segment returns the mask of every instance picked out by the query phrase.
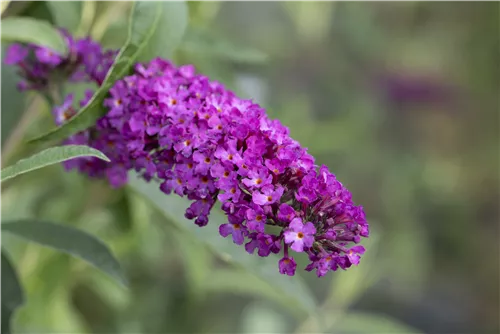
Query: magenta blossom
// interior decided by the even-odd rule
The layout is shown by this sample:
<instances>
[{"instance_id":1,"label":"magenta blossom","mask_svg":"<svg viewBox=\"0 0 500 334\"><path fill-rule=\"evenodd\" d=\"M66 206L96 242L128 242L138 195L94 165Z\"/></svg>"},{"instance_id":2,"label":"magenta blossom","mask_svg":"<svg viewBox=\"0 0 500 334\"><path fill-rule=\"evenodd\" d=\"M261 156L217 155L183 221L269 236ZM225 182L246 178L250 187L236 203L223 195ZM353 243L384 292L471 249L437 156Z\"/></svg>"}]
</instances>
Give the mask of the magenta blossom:
<instances>
[{"instance_id":1,"label":"magenta blossom","mask_svg":"<svg viewBox=\"0 0 500 334\"><path fill-rule=\"evenodd\" d=\"M129 76L115 82L102 106L108 111L94 126L67 139L65 144L84 144L100 150L110 158L111 164L95 158L77 158L64 163L65 169L76 169L94 178L106 178L113 187L126 185L128 172L135 169L145 181L157 182L162 193L182 196L191 202L185 213L185 217L201 227L209 224L210 211L216 206L226 213L227 221L218 227L221 237L230 237L235 244L244 246L247 252L264 257L280 253L284 254L278 264L279 273L294 276L297 265L290 252L306 253L310 261L304 270L315 271L317 276L358 265L365 250L359 243L362 237L369 237L369 228L363 208L353 203L351 194L326 166L316 167L313 157L295 140L290 137L289 130L278 121L269 119L264 109L252 101L240 98L221 84L197 73L192 65L176 66L167 60L157 58L148 63L136 63ZM88 38L75 41L71 36L64 34L70 54L63 56L55 55L34 46L23 47L15 44L9 49L7 63L17 66L24 80L20 85L26 89L45 90L52 79L65 72L71 81L93 82L100 86L117 51L104 51L99 45ZM68 95L61 106L54 108L55 121L58 125L66 122L76 114L73 97ZM79 105L84 106L92 96L88 91Z\"/></svg>"},{"instance_id":2,"label":"magenta blossom","mask_svg":"<svg viewBox=\"0 0 500 334\"><path fill-rule=\"evenodd\" d=\"M285 274L291 276L295 274L297 264L296 263L293 257L291 258L287 257L283 257L279 262L279 271L281 274Z\"/></svg>"},{"instance_id":3,"label":"magenta blossom","mask_svg":"<svg viewBox=\"0 0 500 334\"><path fill-rule=\"evenodd\" d=\"M291 249L297 252L301 252L305 250L303 249L311 247L314 241L314 235L316 232L314 225L310 222L303 224L301 218L294 218L291 222L288 230L284 234L284 239L286 244L291 244Z\"/></svg>"}]
</instances>

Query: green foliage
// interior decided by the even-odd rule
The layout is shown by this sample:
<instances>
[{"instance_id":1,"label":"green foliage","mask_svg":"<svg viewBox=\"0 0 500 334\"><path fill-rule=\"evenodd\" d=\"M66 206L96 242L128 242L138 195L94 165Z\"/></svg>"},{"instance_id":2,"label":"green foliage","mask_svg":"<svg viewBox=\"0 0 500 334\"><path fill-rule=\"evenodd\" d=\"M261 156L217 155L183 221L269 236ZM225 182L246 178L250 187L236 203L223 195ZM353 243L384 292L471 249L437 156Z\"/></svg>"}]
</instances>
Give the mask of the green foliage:
<instances>
[{"instance_id":1,"label":"green foliage","mask_svg":"<svg viewBox=\"0 0 500 334\"><path fill-rule=\"evenodd\" d=\"M11 2L2 15L2 34L12 16L38 20L44 27L61 26L82 36L87 34L122 52L103 86L73 122L36 142L56 141L88 127L105 112L101 103L114 81L129 73L131 63L159 56L168 57L178 64L193 63L199 71L266 107L271 118L277 118L291 129L291 134L316 157L319 164L326 163L352 192L356 202L364 205L376 239L370 238L360 265L320 279L299 269L304 267L306 258L297 258L300 277L288 278L277 274L277 259L252 256L217 234L216 227L227 219L215 209L208 227L199 228L183 217L186 201L160 193L158 186L133 179L130 188L118 190L74 172L62 173L60 168L44 168L11 181L2 191L2 221L17 221L1 227L21 229L38 243L55 242L50 235L65 235L58 247L74 253L75 242L59 229L97 239L80 250L80 259L101 249L109 260L105 274L54 250L30 243L5 230L2 237L2 291L2 333L7 333L13 311L13 329L21 333L240 332L251 333L276 332L352 334L373 333L415 333L419 331L387 315L405 319L426 332L431 326L437 331L497 332L498 297L490 292L498 287L498 267L477 260L485 254L497 254L496 225L498 182L498 130L494 121L498 107L497 43L498 3L465 3L459 7L435 3L410 3L392 7L344 2L272 3L188 2L167 2L34 2ZM33 96L17 91L15 69L2 64L2 147L11 146L12 156L29 156L34 151L22 141L49 130L53 123L45 104L27 108ZM450 97L451 104L430 102L407 92L408 87L422 87L421 76L428 83L454 88L460 97ZM29 42L45 31L29 26L14 32ZM65 94L86 88L69 84L59 88ZM109 278L129 278L129 290ZM45 228L44 220L66 222L58 225ZM121 272L109 249L123 261ZM480 312L469 305L482 305Z\"/></svg>"},{"instance_id":2,"label":"green foliage","mask_svg":"<svg viewBox=\"0 0 500 334\"><path fill-rule=\"evenodd\" d=\"M27 240L46 246L82 259L111 276L122 284L126 285L127 281L122 272L118 262L105 244L94 236L80 230L67 226L40 221L24 220L11 222L1 224L2 231L10 233Z\"/></svg>"},{"instance_id":3,"label":"green foliage","mask_svg":"<svg viewBox=\"0 0 500 334\"><path fill-rule=\"evenodd\" d=\"M15 270L5 252L2 249L1 256L1 289L2 293L1 304L1 332L4 334L10 334L11 330L10 328L11 318L16 309L24 303L24 295Z\"/></svg>"},{"instance_id":4,"label":"green foliage","mask_svg":"<svg viewBox=\"0 0 500 334\"><path fill-rule=\"evenodd\" d=\"M388 316L381 315L365 312L354 311L343 315L342 319L333 327L334 333L352 334L392 333L422 334L423 333L394 319Z\"/></svg>"},{"instance_id":5,"label":"green foliage","mask_svg":"<svg viewBox=\"0 0 500 334\"><path fill-rule=\"evenodd\" d=\"M59 53L66 54L67 50L63 37L58 31L47 22L26 17L9 17L1 20L1 35L2 41L6 41L32 43L44 46L50 48Z\"/></svg>"},{"instance_id":6,"label":"green foliage","mask_svg":"<svg viewBox=\"0 0 500 334\"><path fill-rule=\"evenodd\" d=\"M13 165L5 168L1 170L1 182L13 178L19 175L35 170L51 165L75 158L82 157L95 157L106 161L110 161L102 152L90 147L82 145L67 145L65 146L55 147L49 148L30 157L20 160Z\"/></svg>"},{"instance_id":7,"label":"green foliage","mask_svg":"<svg viewBox=\"0 0 500 334\"><path fill-rule=\"evenodd\" d=\"M5 10L6 10L9 5L11 1L2 1L0 5L1 13L3 14Z\"/></svg>"},{"instance_id":8,"label":"green foliage","mask_svg":"<svg viewBox=\"0 0 500 334\"><path fill-rule=\"evenodd\" d=\"M53 17L55 25L66 29L71 33L75 33L81 20L81 18L83 3L78 1L45 1Z\"/></svg>"},{"instance_id":9,"label":"green foliage","mask_svg":"<svg viewBox=\"0 0 500 334\"><path fill-rule=\"evenodd\" d=\"M133 29L138 32L132 36L132 41L136 43L147 41L140 53L138 57L138 61L148 61L156 57L171 58L175 50L182 40L186 29L188 25L188 10L185 1L161 1L156 3L139 2L134 6L132 14L132 22L136 25ZM153 30L147 29L147 36L142 36L143 30L140 26L149 24L152 21L156 22Z\"/></svg>"},{"instance_id":10,"label":"green foliage","mask_svg":"<svg viewBox=\"0 0 500 334\"><path fill-rule=\"evenodd\" d=\"M181 51L206 57L214 57L221 60L233 61L238 63L261 64L268 60L268 56L262 51L243 45L235 44L211 33L206 29L191 27L187 32L183 42L180 48Z\"/></svg>"}]
</instances>

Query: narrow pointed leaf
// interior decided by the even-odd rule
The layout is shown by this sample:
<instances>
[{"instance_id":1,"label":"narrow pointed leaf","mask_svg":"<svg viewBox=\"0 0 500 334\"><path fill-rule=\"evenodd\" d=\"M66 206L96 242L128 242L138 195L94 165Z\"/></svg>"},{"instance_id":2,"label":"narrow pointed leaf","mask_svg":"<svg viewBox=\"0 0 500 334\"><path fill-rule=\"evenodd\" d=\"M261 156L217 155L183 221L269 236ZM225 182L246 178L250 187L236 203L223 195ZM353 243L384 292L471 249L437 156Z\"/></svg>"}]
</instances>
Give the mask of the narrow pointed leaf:
<instances>
[{"instance_id":1,"label":"narrow pointed leaf","mask_svg":"<svg viewBox=\"0 0 500 334\"><path fill-rule=\"evenodd\" d=\"M1 181L3 181L34 170L71 159L81 157L95 157L106 161L110 161L102 152L90 147L82 145L65 145L67 146L54 147L47 149L32 156L18 161L18 162L11 166L4 168L1 172Z\"/></svg>"},{"instance_id":2,"label":"narrow pointed leaf","mask_svg":"<svg viewBox=\"0 0 500 334\"><path fill-rule=\"evenodd\" d=\"M94 236L81 230L68 226L40 221L20 220L1 224L2 232L6 232L36 243L52 248L79 258L84 260L95 267L108 274L122 284L127 285L126 280L121 270L119 262L115 258L107 246L100 240Z\"/></svg>"},{"instance_id":3,"label":"narrow pointed leaf","mask_svg":"<svg viewBox=\"0 0 500 334\"><path fill-rule=\"evenodd\" d=\"M9 17L1 20L1 35L2 41L6 41L31 43L50 48L61 54L67 54L67 48L63 37L57 29L56 29L47 22L27 17Z\"/></svg>"},{"instance_id":4,"label":"narrow pointed leaf","mask_svg":"<svg viewBox=\"0 0 500 334\"><path fill-rule=\"evenodd\" d=\"M302 311L313 315L316 308L316 302L308 288L299 276L292 277L281 275L278 270L278 258L272 256L264 258L248 254L243 247L235 245L230 239L225 239L219 235L219 225L227 222L226 216L221 212L215 209L211 211L209 224L202 228L184 218L184 211L189 205L189 201L174 195L168 196L159 190L159 185L153 182L148 183L131 173L129 177L129 187L136 192L150 201L154 205L179 228L190 233L193 237L197 238L208 246L213 252L226 261L243 268L269 284L279 293L285 296L289 303L290 307L297 307Z\"/></svg>"}]
</instances>

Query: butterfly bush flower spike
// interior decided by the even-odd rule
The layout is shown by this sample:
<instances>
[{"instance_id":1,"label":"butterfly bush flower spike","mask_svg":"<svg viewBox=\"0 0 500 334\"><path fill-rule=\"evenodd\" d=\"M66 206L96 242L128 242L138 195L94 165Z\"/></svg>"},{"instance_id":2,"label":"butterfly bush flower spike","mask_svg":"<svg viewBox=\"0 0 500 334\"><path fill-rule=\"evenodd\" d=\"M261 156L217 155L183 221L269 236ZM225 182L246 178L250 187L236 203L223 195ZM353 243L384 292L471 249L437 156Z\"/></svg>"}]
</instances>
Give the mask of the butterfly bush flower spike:
<instances>
[{"instance_id":1,"label":"butterfly bush flower spike","mask_svg":"<svg viewBox=\"0 0 500 334\"><path fill-rule=\"evenodd\" d=\"M353 203L351 194L326 166L316 166L314 159L298 142L290 137L289 130L278 121L269 119L264 109L251 100L241 99L221 84L197 73L192 65L176 66L167 60L158 58L148 63L135 64L132 75L116 81L103 105L109 110L93 127L66 139L67 144L84 144L102 150L113 162L107 163L94 158L75 159L64 163L66 168L78 170L92 177L107 178L113 187L126 185L128 172L134 170L147 181L158 182L161 192L187 198L191 203L185 212L185 217L201 227L208 225L210 212L217 203L227 216L227 222L219 226L220 235L244 247L248 253L265 257L271 254L283 254L277 265L280 274L295 275L297 264L291 252L302 253L311 261L305 269L322 276L329 272L356 266L365 250L359 243L361 238L369 236L369 227L362 207ZM98 44L88 39L76 41L65 34L70 53L66 58L43 52L35 47L11 46L6 60L10 64L18 66L26 81L26 87L34 89L45 83L50 73L71 64L70 80L88 80L100 86L116 51L103 51ZM72 108L73 96L68 96L62 105L54 109L56 124L62 124L76 114ZM90 91L79 105L84 105L91 97Z\"/></svg>"}]
</instances>

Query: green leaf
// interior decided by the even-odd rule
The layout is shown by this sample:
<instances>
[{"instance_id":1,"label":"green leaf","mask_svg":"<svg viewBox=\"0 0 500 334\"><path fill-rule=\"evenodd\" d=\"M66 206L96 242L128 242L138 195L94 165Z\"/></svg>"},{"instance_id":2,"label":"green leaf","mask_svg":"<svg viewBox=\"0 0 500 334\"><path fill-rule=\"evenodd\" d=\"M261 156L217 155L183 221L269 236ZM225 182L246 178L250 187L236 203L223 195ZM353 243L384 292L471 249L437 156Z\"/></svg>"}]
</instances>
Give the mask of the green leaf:
<instances>
[{"instance_id":1,"label":"green leaf","mask_svg":"<svg viewBox=\"0 0 500 334\"><path fill-rule=\"evenodd\" d=\"M140 24L145 20L147 21L156 11L159 16L158 27L151 37L149 42L142 51L138 59L140 61L148 61L156 57L171 58L174 51L181 42L185 33L188 23L189 18L187 4L183 1L166 1L158 3L158 9L154 8L146 2L138 2L133 13L134 21Z\"/></svg>"},{"instance_id":2,"label":"green leaf","mask_svg":"<svg viewBox=\"0 0 500 334\"><path fill-rule=\"evenodd\" d=\"M224 238L219 235L219 225L227 222L226 216L216 209L211 210L210 223L201 229L191 221L185 220L184 211L189 205L189 201L174 195L167 196L159 190L159 185L153 182L147 183L132 172L129 176L129 187L133 190L151 201L170 221L174 222L176 227L191 234L207 245L214 253L227 262L243 268L247 270L272 286L276 292L287 298L290 307L295 307L306 313L315 314L316 302L311 292L299 276L292 277L281 275L278 270L278 258L272 256L264 258L249 254L245 251L244 247L236 245L229 239Z\"/></svg>"},{"instance_id":3,"label":"green leaf","mask_svg":"<svg viewBox=\"0 0 500 334\"><path fill-rule=\"evenodd\" d=\"M24 293L22 289L15 270L10 260L6 255L2 249L1 256L1 289L2 293L1 304L1 332L4 334L10 334L10 326L11 318L16 309L24 303Z\"/></svg>"},{"instance_id":4,"label":"green leaf","mask_svg":"<svg viewBox=\"0 0 500 334\"><path fill-rule=\"evenodd\" d=\"M118 80L127 75L139 55L149 48L149 44L166 43L164 39L160 40L155 39L156 31L161 24L164 11L174 3L164 2L140 1L142 2L135 2L132 9L129 24L129 32L126 44L122 47L104 81L100 87L94 94L88 103L76 115L63 125L29 141L32 143L61 140L86 129L94 125L99 118L105 115L107 111L103 106L103 102L113 84Z\"/></svg>"},{"instance_id":5,"label":"green leaf","mask_svg":"<svg viewBox=\"0 0 500 334\"><path fill-rule=\"evenodd\" d=\"M47 1L14 1L7 10L8 13L12 9L12 14L8 16L19 16L31 18L44 21L54 25L54 21L51 13L47 5Z\"/></svg>"},{"instance_id":6,"label":"green leaf","mask_svg":"<svg viewBox=\"0 0 500 334\"><path fill-rule=\"evenodd\" d=\"M9 17L2 20L1 25L1 35L2 41L10 41L32 43L50 48L59 53L63 54L67 54L67 47L63 37L58 31L47 22L25 17Z\"/></svg>"},{"instance_id":7,"label":"green leaf","mask_svg":"<svg viewBox=\"0 0 500 334\"><path fill-rule=\"evenodd\" d=\"M250 334L271 333L293 333L293 323L282 314L265 303L261 302L254 302L242 309L240 324L240 333Z\"/></svg>"},{"instance_id":8,"label":"green leaf","mask_svg":"<svg viewBox=\"0 0 500 334\"><path fill-rule=\"evenodd\" d=\"M218 295L225 292L230 292L253 296L259 296L276 302L282 306L288 309L297 316L301 317L303 310L294 305L294 298L289 298L292 296L282 294L280 290L275 288L274 282L267 282L249 272L244 270L221 269L216 271L212 271L203 281L203 288L209 292L214 292Z\"/></svg>"},{"instance_id":9,"label":"green leaf","mask_svg":"<svg viewBox=\"0 0 500 334\"><path fill-rule=\"evenodd\" d=\"M324 303L324 305L340 310L346 309L354 303L369 288L379 279L380 271L378 268L378 254L379 238L376 231L371 231L370 238L363 240L363 244L367 250L365 255L362 257L360 265L353 267L339 275L335 275L331 282L330 290ZM329 318L333 318L330 313ZM370 222L375 225L373 221Z\"/></svg>"},{"instance_id":10,"label":"green leaf","mask_svg":"<svg viewBox=\"0 0 500 334\"><path fill-rule=\"evenodd\" d=\"M90 147L82 145L68 145L64 146L49 148L28 158L20 160L13 165L5 168L1 171L1 181L9 179L28 172L71 159L81 157L87 157L92 156L106 161L110 161L102 152Z\"/></svg>"},{"instance_id":11,"label":"green leaf","mask_svg":"<svg viewBox=\"0 0 500 334\"><path fill-rule=\"evenodd\" d=\"M47 1L46 3L54 19L56 26L67 29L70 32L74 33L77 29L81 20L82 8L82 1Z\"/></svg>"},{"instance_id":12,"label":"green leaf","mask_svg":"<svg viewBox=\"0 0 500 334\"><path fill-rule=\"evenodd\" d=\"M180 47L181 50L188 53L203 56L209 56L239 63L257 64L266 62L268 58L266 54L258 50L241 45L238 45L214 35L207 30L198 28L190 27Z\"/></svg>"},{"instance_id":13,"label":"green leaf","mask_svg":"<svg viewBox=\"0 0 500 334\"><path fill-rule=\"evenodd\" d=\"M1 224L2 232L7 232L17 236L63 252L82 259L111 276L123 285L128 284L120 268L120 265L106 245L94 236L85 232L72 227L40 221L24 220L20 220Z\"/></svg>"},{"instance_id":14,"label":"green leaf","mask_svg":"<svg viewBox=\"0 0 500 334\"><path fill-rule=\"evenodd\" d=\"M97 120L106 114L106 110L102 105L104 100L115 81L126 75L137 53L137 46L128 43L120 52L116 58L114 63L107 74L105 80L86 105L73 117L68 121L59 127L55 128L44 134L28 141L34 144L51 141L60 141L74 134L85 130L94 125Z\"/></svg>"}]
</instances>

